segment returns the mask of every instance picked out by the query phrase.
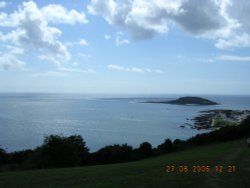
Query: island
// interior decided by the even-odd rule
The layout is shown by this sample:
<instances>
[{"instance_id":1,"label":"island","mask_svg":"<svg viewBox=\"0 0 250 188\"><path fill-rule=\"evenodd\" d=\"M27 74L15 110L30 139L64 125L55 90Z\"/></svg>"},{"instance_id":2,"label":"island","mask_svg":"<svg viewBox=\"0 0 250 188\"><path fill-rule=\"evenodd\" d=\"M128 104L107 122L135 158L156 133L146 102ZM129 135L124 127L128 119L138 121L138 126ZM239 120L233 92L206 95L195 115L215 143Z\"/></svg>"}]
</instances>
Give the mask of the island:
<instances>
[{"instance_id":1,"label":"island","mask_svg":"<svg viewBox=\"0 0 250 188\"><path fill-rule=\"evenodd\" d=\"M144 103L157 103L168 104L185 105L217 105L219 104L213 101L210 101L210 100L199 97L182 97L180 98L175 100L165 101L147 101Z\"/></svg>"}]
</instances>

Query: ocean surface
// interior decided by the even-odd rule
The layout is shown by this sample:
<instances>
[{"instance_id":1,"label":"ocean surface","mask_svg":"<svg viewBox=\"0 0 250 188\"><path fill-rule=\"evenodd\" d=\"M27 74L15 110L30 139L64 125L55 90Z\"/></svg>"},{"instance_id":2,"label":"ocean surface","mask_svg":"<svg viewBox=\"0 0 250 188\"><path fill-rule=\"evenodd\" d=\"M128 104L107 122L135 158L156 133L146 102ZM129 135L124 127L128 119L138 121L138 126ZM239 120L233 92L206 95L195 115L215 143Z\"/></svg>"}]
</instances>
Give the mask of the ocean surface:
<instances>
[{"instance_id":1,"label":"ocean surface","mask_svg":"<svg viewBox=\"0 0 250 188\"><path fill-rule=\"evenodd\" d=\"M42 144L44 136L52 134L60 134L67 136L75 134L79 134L83 137L91 151L95 151L107 145L127 143L137 148L141 142L147 141L156 146L161 143L167 138L174 139L186 139L199 133L206 132L206 130L196 130L189 128L180 128L180 126L186 123L192 123L191 119L197 115L201 110L218 109L227 109L250 110L250 96L232 96L198 95L214 101L220 103L220 105L212 106L185 106L165 104L142 103L143 101L156 100L168 100L175 99L183 96L179 95L171 95L145 96L141 95L135 96L122 96L67 94L48 94L2 93L0 96L0 147L7 150L8 152L26 149L32 149Z\"/></svg>"}]
</instances>

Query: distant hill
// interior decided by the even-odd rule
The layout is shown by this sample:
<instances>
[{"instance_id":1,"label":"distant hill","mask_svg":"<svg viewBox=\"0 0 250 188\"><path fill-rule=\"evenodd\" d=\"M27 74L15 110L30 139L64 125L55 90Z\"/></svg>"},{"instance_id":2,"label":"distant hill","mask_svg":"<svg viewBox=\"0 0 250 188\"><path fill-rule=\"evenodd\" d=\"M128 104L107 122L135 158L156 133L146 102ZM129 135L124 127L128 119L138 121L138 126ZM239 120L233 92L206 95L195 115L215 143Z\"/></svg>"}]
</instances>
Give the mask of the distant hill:
<instances>
[{"instance_id":1,"label":"distant hill","mask_svg":"<svg viewBox=\"0 0 250 188\"><path fill-rule=\"evenodd\" d=\"M167 101L148 101L145 103L158 103L169 104L186 105L217 105L219 104L213 101L210 101L210 100L199 97L182 97L180 98L175 100Z\"/></svg>"}]
</instances>

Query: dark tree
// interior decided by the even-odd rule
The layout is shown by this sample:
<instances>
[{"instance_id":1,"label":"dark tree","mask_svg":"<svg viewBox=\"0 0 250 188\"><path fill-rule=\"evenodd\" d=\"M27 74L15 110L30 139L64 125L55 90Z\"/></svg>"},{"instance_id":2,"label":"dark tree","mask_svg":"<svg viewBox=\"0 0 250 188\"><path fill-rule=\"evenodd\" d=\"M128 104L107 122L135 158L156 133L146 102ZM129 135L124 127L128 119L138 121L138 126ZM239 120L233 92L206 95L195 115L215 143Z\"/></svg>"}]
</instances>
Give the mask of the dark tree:
<instances>
[{"instance_id":1,"label":"dark tree","mask_svg":"<svg viewBox=\"0 0 250 188\"><path fill-rule=\"evenodd\" d=\"M116 145L107 146L92 154L92 156L94 159L94 163L102 164L107 163L111 163L128 161L132 159L132 147L126 144L120 145L116 144Z\"/></svg>"},{"instance_id":2,"label":"dark tree","mask_svg":"<svg viewBox=\"0 0 250 188\"><path fill-rule=\"evenodd\" d=\"M0 165L5 164L6 163L7 155L4 149L0 148Z\"/></svg>"},{"instance_id":3,"label":"dark tree","mask_svg":"<svg viewBox=\"0 0 250 188\"><path fill-rule=\"evenodd\" d=\"M31 156L32 156L33 152L32 150L22 150L24 151L19 151L13 152L8 154L8 158L7 163L12 164L18 164L20 165L28 161Z\"/></svg>"},{"instance_id":4,"label":"dark tree","mask_svg":"<svg viewBox=\"0 0 250 188\"><path fill-rule=\"evenodd\" d=\"M179 150L184 148L185 147L185 143L187 142L184 141L179 139L175 139L173 143L174 150Z\"/></svg>"},{"instance_id":5,"label":"dark tree","mask_svg":"<svg viewBox=\"0 0 250 188\"><path fill-rule=\"evenodd\" d=\"M80 165L86 161L84 161L87 157L88 153L88 149L85 145L85 143L81 136L77 135L78 136L73 136L67 137L56 135L52 135L45 137L45 139L43 145L36 150L37 154L36 157L36 161L39 167L45 168L48 167L64 167Z\"/></svg>"},{"instance_id":6,"label":"dark tree","mask_svg":"<svg viewBox=\"0 0 250 188\"><path fill-rule=\"evenodd\" d=\"M164 143L160 144L157 148L157 149L160 153L164 153L171 152L173 149L173 145L171 140L170 139L166 139Z\"/></svg>"},{"instance_id":7,"label":"dark tree","mask_svg":"<svg viewBox=\"0 0 250 188\"><path fill-rule=\"evenodd\" d=\"M141 144L140 145L138 149L139 156L140 155L143 157L148 157L153 155L153 151L152 146L149 142L144 142Z\"/></svg>"},{"instance_id":8,"label":"dark tree","mask_svg":"<svg viewBox=\"0 0 250 188\"><path fill-rule=\"evenodd\" d=\"M75 135L68 137L68 139L72 144L73 145L76 147L76 151L78 154L79 159L80 157L80 164L82 165L87 163L88 156L89 154L89 150L86 146L86 144L82 137L79 135Z\"/></svg>"}]
</instances>

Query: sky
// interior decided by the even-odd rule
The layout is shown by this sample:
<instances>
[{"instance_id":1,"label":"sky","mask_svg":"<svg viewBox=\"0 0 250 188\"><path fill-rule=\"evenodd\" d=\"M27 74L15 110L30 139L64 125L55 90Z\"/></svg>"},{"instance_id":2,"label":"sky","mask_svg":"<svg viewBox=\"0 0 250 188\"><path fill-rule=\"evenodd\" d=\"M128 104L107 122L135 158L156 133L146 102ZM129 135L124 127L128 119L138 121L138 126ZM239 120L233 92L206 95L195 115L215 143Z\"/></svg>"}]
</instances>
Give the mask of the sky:
<instances>
[{"instance_id":1,"label":"sky","mask_svg":"<svg viewBox=\"0 0 250 188\"><path fill-rule=\"evenodd\" d=\"M63 0L23 1L19 0L5 1L0 1L0 92L45 92L60 93L139 94L209 94L250 95L250 90L250 1L240 0L107 0Z\"/></svg>"}]
</instances>

